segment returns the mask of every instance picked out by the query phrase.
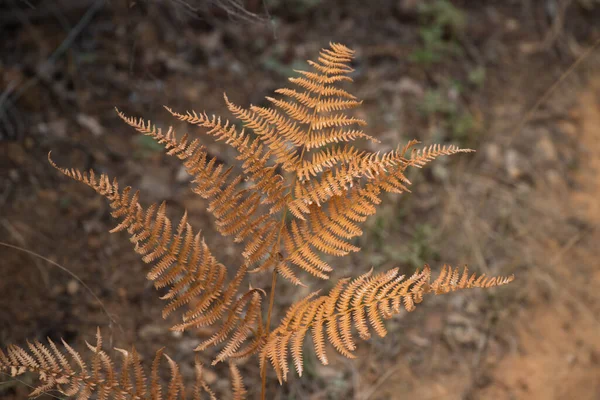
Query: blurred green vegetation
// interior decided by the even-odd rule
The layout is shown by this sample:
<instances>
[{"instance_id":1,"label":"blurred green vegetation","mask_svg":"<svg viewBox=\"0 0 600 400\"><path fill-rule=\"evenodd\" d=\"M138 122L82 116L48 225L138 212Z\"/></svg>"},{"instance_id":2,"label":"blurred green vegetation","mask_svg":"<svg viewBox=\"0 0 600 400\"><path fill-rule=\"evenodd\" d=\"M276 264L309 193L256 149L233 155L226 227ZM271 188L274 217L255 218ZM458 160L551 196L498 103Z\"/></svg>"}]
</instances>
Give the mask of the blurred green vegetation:
<instances>
[{"instance_id":1,"label":"blurred green vegetation","mask_svg":"<svg viewBox=\"0 0 600 400\"><path fill-rule=\"evenodd\" d=\"M143 135L139 135L134 137L135 145L135 149L133 155L134 159L140 160L141 159L145 159L157 153L163 152L164 146L160 144L154 139L152 137Z\"/></svg>"},{"instance_id":2,"label":"blurred green vegetation","mask_svg":"<svg viewBox=\"0 0 600 400\"><path fill-rule=\"evenodd\" d=\"M465 89L459 82L452 82L451 87L447 88L427 89L418 108L423 116L429 118L435 118L439 128L441 130L440 135L464 147L467 147L475 143L481 130L481 122L475 118L466 105L456 99L449 96L447 93L452 91L457 94L461 94Z\"/></svg>"},{"instance_id":3,"label":"blurred green vegetation","mask_svg":"<svg viewBox=\"0 0 600 400\"><path fill-rule=\"evenodd\" d=\"M418 9L420 22L419 35L422 42L422 47L414 51L410 57L411 61L427 66L443 61L446 56L453 55L462 55L462 50L458 41L458 37L464 30L466 23L466 15L462 10L456 7L450 2L446 0L438 0L431 2L424 2L420 3Z\"/></svg>"}]
</instances>

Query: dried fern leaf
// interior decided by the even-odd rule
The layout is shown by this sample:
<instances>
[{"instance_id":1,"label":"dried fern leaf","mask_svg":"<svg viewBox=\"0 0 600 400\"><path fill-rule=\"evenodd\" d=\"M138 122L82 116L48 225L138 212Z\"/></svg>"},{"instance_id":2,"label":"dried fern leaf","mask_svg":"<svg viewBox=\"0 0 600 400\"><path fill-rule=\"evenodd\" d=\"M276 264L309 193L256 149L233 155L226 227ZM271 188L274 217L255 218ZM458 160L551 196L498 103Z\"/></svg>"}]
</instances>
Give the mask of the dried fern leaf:
<instances>
[{"instance_id":1,"label":"dried fern leaf","mask_svg":"<svg viewBox=\"0 0 600 400\"><path fill-rule=\"evenodd\" d=\"M376 187L388 192L400 193L409 191L406 185L411 184L404 174L405 169L410 166L421 167L440 156L461 153L472 152L472 149L462 149L452 145L447 146L433 145L420 150L413 150L409 158L404 157L408 147L389 152L382 155L378 153L360 152L352 147L326 149L314 154L312 160L304 162L297 170L298 175L302 180L298 181L294 189L297 194L292 202L288 206L290 210L297 218L304 219L303 215L310 212L306 205L316 204L320 206L325 203L333 196L342 196L352 188L359 179L365 179L367 183L374 183Z\"/></svg>"},{"instance_id":2,"label":"dried fern leaf","mask_svg":"<svg viewBox=\"0 0 600 400\"><path fill-rule=\"evenodd\" d=\"M218 141L222 140L234 148L241 154L236 158L242 162L242 168L247 177L254 182L255 188L259 190L266 195L266 204L278 203L285 190L283 179L280 175L272 172L274 168L268 166L267 162L271 154L271 150L265 150L264 145L260 143L260 140L253 139L243 130L238 132L235 126L228 121L222 122L221 118L215 116L209 117L204 113L189 112L185 114L177 113L167 107L166 108L173 116L182 121L209 129L207 134L215 136Z\"/></svg>"},{"instance_id":3,"label":"dried fern leaf","mask_svg":"<svg viewBox=\"0 0 600 400\"><path fill-rule=\"evenodd\" d=\"M285 136L279 134L278 128L271 126L271 123L251 108L245 109L230 102L225 94L225 99L227 106L234 116L244 123L245 127L250 129L266 144L267 144L275 159L275 163L281 165L284 170L289 171L293 170L299 159L294 143L287 140Z\"/></svg>"},{"instance_id":4,"label":"dried fern leaf","mask_svg":"<svg viewBox=\"0 0 600 400\"><path fill-rule=\"evenodd\" d=\"M514 276L489 278L484 275L468 277L467 267L461 272L445 265L436 280L431 283L431 269L427 265L407 280L395 269L372 276L368 273L352 281L348 279L340 280L327 296L316 297L316 292L291 306L286 315L277 328L271 332L260 354L261 359L269 360L281 382L287 379L288 347L299 376L303 373L302 344L310 329L312 333L313 346L318 359L325 365L328 361L325 349L327 339L340 354L352 358L355 347L352 331L354 327L362 339L369 340L371 328L382 338L387 333L382 321L401 311L402 303L407 311L413 311L416 304L420 302L425 294L431 293L440 294L468 288L487 288L507 284L513 280Z\"/></svg>"},{"instance_id":5,"label":"dried fern leaf","mask_svg":"<svg viewBox=\"0 0 600 400\"><path fill-rule=\"evenodd\" d=\"M166 207L164 202L159 206L153 205L146 210L138 203L139 193L131 194L131 188L126 188L120 191L116 179L112 183L105 174L96 179L94 172L84 173L74 169L68 170L60 168L50 159L51 164L64 174L87 185L108 199L113 210L112 216L121 220L113 232L127 230L136 252L142 256L142 260L153 265L147 275L148 279L154 281L156 288L169 287L169 291L162 298L168 301L162 312L164 317L182 306L188 306L183 315L183 322L171 328L179 331L190 328L199 328L222 323L217 336L212 340L207 341L201 348L216 345L228 339L231 333L233 342L239 341L240 332L250 332L257 321L256 315L260 312L260 290L253 290L236 299L239 287L247 272L247 265L241 265L234 278L227 282L227 272L224 266L216 260L199 234L195 234L187 221L187 213L183 216L174 233L172 223L166 215ZM240 320L236 315L241 312L247 304L246 319ZM220 355L220 360L227 358L228 353ZM250 303L246 299L253 299Z\"/></svg>"},{"instance_id":6,"label":"dried fern leaf","mask_svg":"<svg viewBox=\"0 0 600 400\"><path fill-rule=\"evenodd\" d=\"M352 239L362 235L361 224L377 211L383 193L408 193L407 167L423 167L437 157L472 151L451 145L433 145L415 150L416 139L385 153L359 149L353 142L359 138L378 142L360 129L367 123L351 111L363 103L341 85L351 81L353 50L334 42L309 63L310 71L296 71L298 76L289 79L293 87L275 90L279 97L267 97L270 107L241 107L224 97L228 109L244 126L239 130L231 121L203 112L178 113L166 107L170 114L180 121L204 128L208 135L235 148L240 171L222 164L216 157L210 156L204 144L186 134L179 138L172 127L165 133L149 121L127 117L117 109L118 115L135 130L156 140L165 147L167 154L179 158L193 179L193 191L205 200L219 233L242 245L243 264L230 279L226 267L217 261L198 232L193 230L185 214L176 225L166 216L166 203L141 207L138 194L127 187L120 191L116 180L110 181L107 176L56 167L62 173L89 186L110 201L113 216L120 222L111 232L127 230L136 252L151 266L147 276L157 288L166 288L164 316L182 308L182 321L171 329L179 331L211 327L211 336L198 345L197 352L216 346L220 347L212 364L229 360L234 399L243 398L247 394L235 361L257 354L261 371L270 362L280 382L286 381L291 362L300 376L303 371L303 344L310 335L318 360L327 365L327 341L341 354L352 359L356 348L354 334L367 341L374 331L379 337L388 334L384 322L403 308L411 312L427 293L441 294L472 287L491 287L506 284L514 278L488 278L445 266L433 282L429 266L405 279L396 269L374 275L370 271L356 279L340 279L327 295L312 294L290 306L279 326L271 332L269 324L275 292L271 293L267 322L262 320L262 290L252 288L241 294L239 289L248 272L258 273L273 269L274 277L281 276L296 285L303 285L298 273L306 273L327 280L334 269L322 256L342 257L359 250ZM123 351L122 373L116 374L110 358L100 348L100 337L96 346L87 345L95 356L89 364L65 343L66 354L50 342L50 349L36 342L28 345L29 351L13 347L8 356L0 351L0 366L17 375L28 369L44 371L38 393L59 387L65 394L88 398L97 392L100 399L110 398L113 387L140 398L161 398L164 389L158 384L158 368L163 352L158 351L148 378L143 371L138 353ZM167 356L171 379L164 391L167 398L179 398L185 391L178 366ZM202 392L216 398L202 378L202 367L198 362L194 399L200 399ZM63 371L51 376L45 371Z\"/></svg>"},{"instance_id":7,"label":"dried fern leaf","mask_svg":"<svg viewBox=\"0 0 600 400\"><path fill-rule=\"evenodd\" d=\"M17 346L11 345L5 350L0 349L0 372L16 377L27 372L36 374L39 380L38 386L30 393L30 397L36 397L44 393L56 391L70 398L85 399L92 397L102 400L112 399L116 400L135 399L176 400L185 399L185 386L177 364L160 350L156 353L148 379L138 353L133 347L130 351L116 349L122 359L120 371L116 369L113 361L102 348L102 337L98 328L95 345L87 344L89 351L89 363L84 362L83 357L66 344L64 350L60 349L48 338L49 347L39 342L28 343L29 351ZM193 399L200 400L204 391L213 399L217 399L202 377L202 365L196 360L196 382ZM159 371L162 359L166 359L169 366L169 385L163 386ZM246 393L241 385L239 376L232 376L232 382L237 399L243 399Z\"/></svg>"},{"instance_id":8,"label":"dried fern leaf","mask_svg":"<svg viewBox=\"0 0 600 400\"><path fill-rule=\"evenodd\" d=\"M209 157L206 147L201 145L197 139L191 141L186 133L180 141L171 127L166 134L149 121L127 117L117 109L118 116L139 132L151 137L166 148L167 154L175 156L182 160L187 172L194 177L195 186L193 191L209 201L208 211L216 218L216 228L224 236L235 236L235 242L243 242L252 238L267 240L261 233L270 221L270 215L282 207L286 190L282 177L277 174L274 169L267 166L265 158L257 157L253 152L258 150L256 141L253 145L244 144L247 140L247 136L240 135L240 139L234 132L234 128L221 127L220 120L212 120L218 122L219 129L231 134L236 140L232 139L241 151L240 157L244 161L246 177L254 183L244 188L244 174L240 175L228 181L232 171L231 168L224 170L223 164L218 163L216 157ZM264 245L264 252L254 252L254 258L250 264L263 257L273 244L269 242ZM260 204L272 204L270 211L266 213L260 208ZM209 121L205 121L205 125L217 129ZM251 243L246 246L251 249Z\"/></svg>"},{"instance_id":9,"label":"dried fern leaf","mask_svg":"<svg viewBox=\"0 0 600 400\"><path fill-rule=\"evenodd\" d=\"M240 372L236 364L230 361L229 365L233 390L233 400L241 400L246 399L247 391L243 383L242 377Z\"/></svg>"}]
</instances>

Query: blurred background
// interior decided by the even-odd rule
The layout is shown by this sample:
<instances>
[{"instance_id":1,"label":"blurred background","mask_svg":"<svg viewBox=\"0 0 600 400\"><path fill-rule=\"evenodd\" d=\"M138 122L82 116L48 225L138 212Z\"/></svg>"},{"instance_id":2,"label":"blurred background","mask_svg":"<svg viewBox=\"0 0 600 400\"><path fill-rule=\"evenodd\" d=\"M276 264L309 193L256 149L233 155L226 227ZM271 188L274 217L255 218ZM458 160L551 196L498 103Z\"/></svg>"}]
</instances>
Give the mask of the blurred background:
<instances>
[{"instance_id":1,"label":"blurred background","mask_svg":"<svg viewBox=\"0 0 600 400\"><path fill-rule=\"evenodd\" d=\"M600 252L599 248L600 196L600 50L587 52L600 38L600 2L596 0L508 0L504 1L334 0L1 0L0 5L0 241L34 251L62 265L86 283L101 303L72 276L47 262L15 249L0 246L0 345L25 344L26 339L63 338L81 349L100 326L109 345L126 348L134 343L147 361L160 346L181 365L185 376L192 375L193 349L202 337L193 332L175 336L168 329L174 321L160 318L162 305L125 235L107 233L113 226L106 201L48 167L48 150L60 165L104 172L142 191L144 204L166 199L175 217L186 209L218 259L233 269L240 263L239 249L216 233L203 200L188 191L188 177L178 161L164 155L160 146L121 123L113 108L186 132L161 106L204 111L229 117L222 94L241 105L264 104L264 99L332 40L356 49L354 84L349 90L365 101L358 113L370 123L366 131L382 141L368 149L386 151L415 137L424 143L452 143L478 150L474 153L440 159L423 170L411 171L412 193L387 197L358 242L363 251L335 261L335 278L398 266L408 272L428 262L437 272L443 263L468 266L477 272L517 276L514 284L490 291L475 290L426 299L413 313L399 315L388 323L389 335L360 344L358 360L348 360L329 350L331 366L323 367L308 349L305 376L281 387L271 378L269 399L600 399ZM21 383L1 376L0 398L25 400L31 380ZM205 373L208 381L224 399L231 396L226 368L219 366ZM281 283L275 318L306 291ZM254 399L260 380L254 359L240 367ZM225 162L234 161L232 152L206 137L210 151ZM268 290L271 275L253 277L253 283ZM565 71L579 59L577 70L558 82ZM313 289L331 287L329 283L311 281Z\"/></svg>"}]
</instances>

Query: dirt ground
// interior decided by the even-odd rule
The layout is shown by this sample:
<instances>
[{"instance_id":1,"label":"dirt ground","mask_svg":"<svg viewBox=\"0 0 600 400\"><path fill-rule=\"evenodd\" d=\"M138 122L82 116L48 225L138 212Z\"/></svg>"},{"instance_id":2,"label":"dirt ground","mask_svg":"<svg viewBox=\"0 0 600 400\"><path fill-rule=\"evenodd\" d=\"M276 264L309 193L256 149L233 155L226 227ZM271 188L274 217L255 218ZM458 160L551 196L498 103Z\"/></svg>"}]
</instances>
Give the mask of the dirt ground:
<instances>
[{"instance_id":1,"label":"dirt ground","mask_svg":"<svg viewBox=\"0 0 600 400\"><path fill-rule=\"evenodd\" d=\"M426 299L415 311L390 320L388 337L361 344L357 361L331 355L331 366L321 367L311 351L306 352L306 374L281 387L271 378L269 399L600 399L600 231L600 179L600 51L585 53L600 37L600 4L596 1L379 1L372 5L358 1L244 1L245 12L229 15L233 3L207 5L203 2L12 1L0 5L0 241L36 252L66 268L70 273L15 248L0 247L0 345L25 343L27 339L63 338L81 349L100 326L109 346L128 347L134 343L146 360L160 347L181 364L184 376L192 375L193 347L201 340L198 334L173 335L168 329L176 319L161 319L162 303L145 277L146 270L124 235L107 233L113 226L106 202L78 184L58 175L46 162L49 150L58 164L105 172L141 190L146 204L167 199L173 217L188 209L191 223L202 231L218 259L226 265L240 265L239 249L217 234L204 202L189 191L181 166L153 143L135 134L117 118L114 108L183 130L161 107L165 104L179 110L191 109L228 116L221 93L240 104L258 104L330 41L341 42L357 50L354 93L365 101L361 112L369 123L368 132L383 141L372 150L388 150L409 139L457 144L477 149L477 153L441 160L410 176L413 193L387 197L377 215L369 220L359 243L363 251L338 261L335 277L355 276L373 267L378 271L396 266L410 271L426 262L433 266L469 264L471 270L502 275L516 274L515 283L490 291L473 291ZM26 399L28 378L20 383L5 377L0 378L0 399ZM224 399L231 396L226 368L217 367L208 372L208 381ZM277 318L304 291L279 283ZM585 54L586 58L533 113L527 114L570 65ZM253 359L240 367L254 399L260 379ZM224 161L233 161L234 154L206 138L210 151ZM268 289L270 276L254 276L251 284Z\"/></svg>"}]
</instances>

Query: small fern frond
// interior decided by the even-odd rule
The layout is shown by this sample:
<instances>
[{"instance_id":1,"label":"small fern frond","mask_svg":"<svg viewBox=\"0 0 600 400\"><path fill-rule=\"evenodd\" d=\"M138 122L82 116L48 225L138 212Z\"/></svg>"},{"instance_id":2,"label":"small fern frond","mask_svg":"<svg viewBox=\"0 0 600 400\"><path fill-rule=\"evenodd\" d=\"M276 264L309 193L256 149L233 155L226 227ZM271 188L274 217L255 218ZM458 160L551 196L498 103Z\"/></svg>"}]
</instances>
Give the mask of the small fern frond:
<instances>
[{"instance_id":1,"label":"small fern frond","mask_svg":"<svg viewBox=\"0 0 600 400\"><path fill-rule=\"evenodd\" d=\"M306 149L309 150L325 146L332 143L349 142L358 139L365 139L375 143L380 143L379 140L367 134L360 130L353 129L349 130L343 129L336 129L334 128L326 131L321 130L315 131L311 131L306 140Z\"/></svg>"},{"instance_id":2,"label":"small fern frond","mask_svg":"<svg viewBox=\"0 0 600 400\"><path fill-rule=\"evenodd\" d=\"M161 350L156 352L148 380L138 352L133 348L129 351L115 348L122 358L120 372L115 368L115 364L111 358L102 348L102 337L98 328L95 345L87 344L90 354L89 369L79 353L75 351L63 341L64 350L60 350L49 338L47 346L39 342L28 343L29 351L17 346L11 345L4 351L0 348L0 372L16 377L27 372L36 374L41 383L30 393L30 397L36 397L47 392L56 391L66 396L81 399L87 399L93 396L101 400L112 399L116 400L135 399L174 400L185 399L185 388L179 366ZM214 393L206 383L202 375L202 365L196 359L196 381L193 399L200 400L206 392L212 399L216 399ZM159 371L162 358L168 360L170 381L166 387L162 386ZM238 374L232 373L232 384L238 399L244 399L245 393Z\"/></svg>"},{"instance_id":3,"label":"small fern frond","mask_svg":"<svg viewBox=\"0 0 600 400\"><path fill-rule=\"evenodd\" d=\"M243 130L239 133L235 126L228 121L222 122L221 118L215 116L209 117L204 113L189 112L185 114L180 114L167 107L165 107L173 116L182 121L209 129L206 133L213 136L219 141L222 140L234 148L240 153L237 159L242 162L242 168L248 179L254 182L254 188L260 191L266 195L265 204L279 204L285 191L284 180L282 176L274 172L275 168L266 164L273 152L270 150L266 150L263 144L258 139L251 139L249 135Z\"/></svg>"},{"instance_id":4,"label":"small fern frond","mask_svg":"<svg viewBox=\"0 0 600 400\"><path fill-rule=\"evenodd\" d=\"M197 139L190 142L187 135L178 141L172 128L165 134L149 122L127 117L117 110L120 117L128 124L140 132L151 137L164 145L169 155L173 155L184 161L184 165L188 173L194 177L195 186L193 191L210 202L207 210L213 214L217 230L224 236L235 236L234 242L246 242L246 248L243 253L250 266L264 257L274 244L275 238L268 233L275 222L270 216L284 205L286 187L282 177L276 173L274 168L265 166L265 160L250 156L246 159L252 166L247 170L253 183L248 187L242 187L243 177L239 175L228 182L232 169L223 170L223 164L218 164L216 157L209 157L205 146L200 146ZM261 204L271 204L269 213L265 214L260 208ZM243 155L251 151L248 147L243 147Z\"/></svg>"},{"instance_id":5,"label":"small fern frond","mask_svg":"<svg viewBox=\"0 0 600 400\"><path fill-rule=\"evenodd\" d=\"M296 265L315 276L327 280L332 269L328 264L322 261L316 252L320 252L336 256L343 256L361 250L347 241L363 232L347 217L347 213L356 212L360 213L360 202L352 203L349 198L338 197L336 201L331 204L329 213L313 205L310 220L305 220L300 222L292 221L291 229L283 232L284 242L288 255L280 264L280 268L288 264Z\"/></svg>"},{"instance_id":6,"label":"small fern frond","mask_svg":"<svg viewBox=\"0 0 600 400\"><path fill-rule=\"evenodd\" d=\"M401 166L405 167L415 164L422 165L423 161L419 156L413 160L405 158L405 154L411 142L402 150L398 149L383 154L364 151L360 151L352 146L347 145L342 148L338 146L329 147L312 154L312 159L303 161L297 170L297 176L302 180L309 180L317 176L321 173L338 165L347 165L352 178L357 179L364 177L368 179L373 179L381 174L386 174L390 168ZM429 157L453 154L457 152L468 152L472 150L459 149L455 146L451 146L443 149L446 151L432 152L428 153ZM422 153L428 152L426 148Z\"/></svg>"},{"instance_id":7,"label":"small fern frond","mask_svg":"<svg viewBox=\"0 0 600 400\"><path fill-rule=\"evenodd\" d=\"M275 330L271 332L261 352L261 358L269 360L281 382L287 379L289 352L299 375L303 372L302 352L303 342L310 329L317 358L324 364L328 363L325 347L325 337L340 354L350 358L354 357L353 352L356 348L351 329L355 328L361 338L367 341L370 337L372 328L381 338L387 334L383 321L400 312L402 306L408 311L413 311L416 304L421 302L425 294L431 293L440 294L468 288L488 288L506 284L512 281L514 277L495 277L489 278L484 275L478 276L474 274L470 276L466 267L462 271L444 265L438 278L431 283L431 269L426 265L422 271L418 271L407 280L399 273L397 268L372 276L370 272L352 281L345 279L340 280L327 296L316 297L316 292L292 305L283 320Z\"/></svg>"},{"instance_id":8,"label":"small fern frond","mask_svg":"<svg viewBox=\"0 0 600 400\"><path fill-rule=\"evenodd\" d=\"M422 149L413 149L410 156L410 165L413 166L421 167L440 156L449 155L453 155L459 153L466 153L475 152L471 149L462 149L455 145L443 145L435 144L426 147Z\"/></svg>"},{"instance_id":9,"label":"small fern frond","mask_svg":"<svg viewBox=\"0 0 600 400\"><path fill-rule=\"evenodd\" d=\"M236 118L243 122L245 127L250 129L264 142L269 146L270 150L275 158L275 163L281 165L284 170L288 171L292 171L299 159L296 149L293 142L288 142L284 136L279 134L277 130L270 125L269 121L264 119L261 115L251 109L247 110L230 102L226 95L224 97L228 108Z\"/></svg>"},{"instance_id":10,"label":"small fern frond","mask_svg":"<svg viewBox=\"0 0 600 400\"><path fill-rule=\"evenodd\" d=\"M203 393L205 393L209 396L210 400L217 400L216 396L212 389L207 384L203 377L204 368L203 364L199 361L199 357L196 355L195 364L195 375L196 379L195 384L193 390L193 400L197 400L204 399Z\"/></svg>"},{"instance_id":11,"label":"small fern frond","mask_svg":"<svg viewBox=\"0 0 600 400\"><path fill-rule=\"evenodd\" d=\"M166 215L166 206L163 202L159 207L155 204L145 210L138 202L139 195L136 191L130 198L131 188L127 187L121 193L116 179L111 183L108 177L103 174L97 180L93 171L83 173L74 169L68 170L60 168L49 158L51 164L64 174L89 186L108 199L113 210L112 216L122 221L111 232L127 230L136 252L142 256L142 261L154 265L147 275L148 279L153 281L156 288L170 287L168 293L160 298L169 302L163 309L163 318L184 305L189 309L183 313L183 322L171 328L180 331L190 328L199 328L213 325L218 322L225 316L225 320L216 335L198 348L204 348L221 343L231 335L234 343L241 337L247 338L257 320L257 316L260 312L260 290L252 290L236 300L239 287L247 272L247 265L241 265L234 278L227 282L227 272L225 266L216 260L199 234L195 234L187 221L187 213L183 216L174 233L171 221ZM248 305L245 319L240 320L238 315ZM220 355L221 360L225 359L230 353ZM237 351L235 345L231 353Z\"/></svg>"},{"instance_id":12,"label":"small fern frond","mask_svg":"<svg viewBox=\"0 0 600 400\"><path fill-rule=\"evenodd\" d=\"M409 166L421 167L439 156L460 153L472 152L472 149L462 149L452 145L447 146L433 145L420 150L413 150L409 159L405 158L406 147L413 146L413 141L402 150L397 150L381 155L377 153L360 152L352 147L327 149L316 153L311 161L304 162L298 170L298 175L306 180L297 182L295 188L296 196L288 205L291 213L298 218L304 219L303 214L310 213L308 205L313 204L320 206L334 196L341 196L356 184L357 180L364 178L368 182L373 181L377 187L385 191L399 193L409 191L406 185L411 183L404 174L405 169ZM311 175L314 177L321 173L316 179L311 179ZM336 164L342 164L335 168L331 167Z\"/></svg>"},{"instance_id":13,"label":"small fern frond","mask_svg":"<svg viewBox=\"0 0 600 400\"><path fill-rule=\"evenodd\" d=\"M229 365L231 377L233 392L233 400L241 400L246 399L247 391L243 383L243 380L240 372L236 364L230 361Z\"/></svg>"},{"instance_id":14,"label":"small fern frond","mask_svg":"<svg viewBox=\"0 0 600 400\"><path fill-rule=\"evenodd\" d=\"M320 99L317 97L312 96L305 92L299 92L293 89L282 88L275 90L275 92L294 99L304 106L317 112L324 112L341 111L347 109L358 107L362 104L363 101L339 99ZM310 63L310 65L316 67L321 65L315 63Z\"/></svg>"}]
</instances>

